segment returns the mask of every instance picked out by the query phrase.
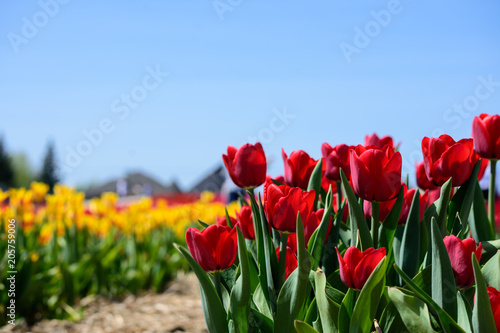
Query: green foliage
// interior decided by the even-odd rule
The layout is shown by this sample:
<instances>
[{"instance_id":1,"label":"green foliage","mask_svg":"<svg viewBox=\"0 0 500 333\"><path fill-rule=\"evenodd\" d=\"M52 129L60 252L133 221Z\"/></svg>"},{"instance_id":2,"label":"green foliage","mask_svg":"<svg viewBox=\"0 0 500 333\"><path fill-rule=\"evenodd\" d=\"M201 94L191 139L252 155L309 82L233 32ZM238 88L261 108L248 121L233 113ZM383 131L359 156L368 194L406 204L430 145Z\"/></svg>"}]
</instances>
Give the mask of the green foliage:
<instances>
[{"instance_id":1,"label":"green foliage","mask_svg":"<svg viewBox=\"0 0 500 333\"><path fill-rule=\"evenodd\" d=\"M55 153L54 149L54 145L51 141L48 145L46 154L44 158L42 166L39 177L39 181L49 185L50 191L52 191L55 184L59 182L60 180L57 167Z\"/></svg>"},{"instance_id":2,"label":"green foliage","mask_svg":"<svg viewBox=\"0 0 500 333\"><path fill-rule=\"evenodd\" d=\"M3 138L0 138L0 188L4 187L6 188L14 186L15 182L15 177L10 156L8 154L4 146Z\"/></svg>"},{"instance_id":3,"label":"green foliage","mask_svg":"<svg viewBox=\"0 0 500 333\"><path fill-rule=\"evenodd\" d=\"M12 165L14 172L14 187L23 187L27 188L30 186L31 182L35 180L36 176L34 171L27 156L23 153L19 153L17 154L13 154L11 159L12 161Z\"/></svg>"},{"instance_id":4,"label":"green foliage","mask_svg":"<svg viewBox=\"0 0 500 333\"><path fill-rule=\"evenodd\" d=\"M147 289L153 289L159 292L163 290L179 269L186 269L186 263L173 247L175 237L172 230L166 227L160 228L151 233L147 239L140 240L131 235L121 234L112 229L106 237L99 237L85 229L77 230L75 226L69 228L63 236L58 236L55 231L51 241L44 245L39 243L41 227L37 226L32 230L26 233L18 227L16 235L16 311L18 316L23 317L29 324L40 318L62 318L79 319L74 317L76 312L72 308L81 299L92 294L100 294L118 298ZM0 257L0 290L6 290L7 255ZM4 224L0 222L0 253L7 253L8 237ZM5 308L0 305L0 324L6 324ZM0 304L5 305L8 301L7 293L0 292Z\"/></svg>"}]
</instances>

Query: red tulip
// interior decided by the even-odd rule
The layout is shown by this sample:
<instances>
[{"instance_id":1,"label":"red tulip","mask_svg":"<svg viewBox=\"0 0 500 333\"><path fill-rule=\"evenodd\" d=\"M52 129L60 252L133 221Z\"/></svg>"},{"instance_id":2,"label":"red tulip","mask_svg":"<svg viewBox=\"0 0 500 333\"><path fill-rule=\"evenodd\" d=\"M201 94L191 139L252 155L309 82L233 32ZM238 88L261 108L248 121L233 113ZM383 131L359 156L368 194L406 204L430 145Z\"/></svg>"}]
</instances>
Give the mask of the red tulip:
<instances>
[{"instance_id":1,"label":"red tulip","mask_svg":"<svg viewBox=\"0 0 500 333\"><path fill-rule=\"evenodd\" d=\"M224 226L228 226L226 216L221 216L223 217L216 216L216 224L219 225ZM229 216L231 224L233 227L238 223L237 219L231 216Z\"/></svg>"},{"instance_id":2,"label":"red tulip","mask_svg":"<svg viewBox=\"0 0 500 333\"><path fill-rule=\"evenodd\" d=\"M463 185L470 176L473 168L478 159L477 155L473 149L473 139L463 139L456 142L448 135L442 135L438 138L432 138L424 137L422 141L422 149L424 160L424 166L427 177L434 185L441 186L450 178L452 178L452 186L458 186Z\"/></svg>"},{"instance_id":3,"label":"red tulip","mask_svg":"<svg viewBox=\"0 0 500 333\"><path fill-rule=\"evenodd\" d=\"M253 221L252 216L252 211L251 207L244 205L246 206L242 206L239 212L236 212L237 222L242 233L245 238L251 240L255 240L255 233Z\"/></svg>"},{"instance_id":4,"label":"red tulip","mask_svg":"<svg viewBox=\"0 0 500 333\"><path fill-rule=\"evenodd\" d=\"M430 190L434 189L439 188L439 187L430 182L426 175L425 170L424 162L422 160L420 163L416 164L416 178L417 186L422 189L426 190Z\"/></svg>"},{"instance_id":5,"label":"red tulip","mask_svg":"<svg viewBox=\"0 0 500 333\"><path fill-rule=\"evenodd\" d=\"M282 156L284 164L284 173L285 183L290 186L295 187L299 187L305 191L308 187L309 179L318 161L310 157L305 151L299 150L292 152L289 158L282 148Z\"/></svg>"},{"instance_id":6,"label":"red tulip","mask_svg":"<svg viewBox=\"0 0 500 333\"><path fill-rule=\"evenodd\" d=\"M296 251L295 251L287 245L286 253L287 252L286 254L285 281L289 276L298 266L298 261L295 254ZM276 254L279 261L279 256L280 248L279 246L276 250ZM289 239L291 238L293 237L289 237Z\"/></svg>"},{"instance_id":7,"label":"red tulip","mask_svg":"<svg viewBox=\"0 0 500 333\"><path fill-rule=\"evenodd\" d=\"M399 144L396 146L394 146L394 142L392 137L390 136L379 137L376 133L371 134L373 135L366 135L365 138L364 146L367 146L374 145L380 148L381 148L386 145L387 145L391 146L394 150L398 150Z\"/></svg>"},{"instance_id":8,"label":"red tulip","mask_svg":"<svg viewBox=\"0 0 500 333\"><path fill-rule=\"evenodd\" d=\"M327 194L331 186L333 194L334 193L337 193L336 188L337 182L330 180L324 176L324 172L321 181L321 186L323 190L324 190Z\"/></svg>"},{"instance_id":9,"label":"red tulip","mask_svg":"<svg viewBox=\"0 0 500 333\"><path fill-rule=\"evenodd\" d=\"M494 317L497 330L497 333L500 333L500 293L496 288L492 287L487 287L487 290L489 297L490 302Z\"/></svg>"},{"instance_id":10,"label":"red tulip","mask_svg":"<svg viewBox=\"0 0 500 333\"><path fill-rule=\"evenodd\" d=\"M380 149L375 146L371 146L365 147L358 145L355 150L351 150L351 157L350 161L352 186L355 193L364 200L373 201L385 201L390 200L396 197L401 187L401 178L402 160L400 152L395 152L391 146L387 145Z\"/></svg>"},{"instance_id":11,"label":"red tulip","mask_svg":"<svg viewBox=\"0 0 500 333\"><path fill-rule=\"evenodd\" d=\"M254 145L246 144L237 149L232 146L228 146L227 151L227 155L222 155L224 163L232 180L239 188L250 189L260 186L265 182L266 176L266 158L261 144L258 142Z\"/></svg>"},{"instance_id":12,"label":"red tulip","mask_svg":"<svg viewBox=\"0 0 500 333\"><path fill-rule=\"evenodd\" d=\"M345 174L347 179L350 179L350 149L354 149L354 146L348 146L344 144L340 144L332 148L328 143L324 143L321 147L322 155L324 161L325 171L325 177L332 181L336 182L340 181L340 169L342 169Z\"/></svg>"},{"instance_id":13,"label":"red tulip","mask_svg":"<svg viewBox=\"0 0 500 333\"><path fill-rule=\"evenodd\" d=\"M378 249L370 248L362 252L358 248L351 246L345 251L343 259L336 248L339 262L341 280L349 288L361 290L369 277L372 273L378 264L386 255L386 249L382 248Z\"/></svg>"},{"instance_id":14,"label":"red tulip","mask_svg":"<svg viewBox=\"0 0 500 333\"><path fill-rule=\"evenodd\" d=\"M498 234L499 232L500 234L500 199L498 196L495 202L495 228Z\"/></svg>"},{"instance_id":15,"label":"red tulip","mask_svg":"<svg viewBox=\"0 0 500 333\"><path fill-rule=\"evenodd\" d=\"M480 157L488 159L500 159L500 115L495 115L481 114L481 115L474 117L472 125L472 137L474 141L474 146L475 150Z\"/></svg>"},{"instance_id":16,"label":"red tulip","mask_svg":"<svg viewBox=\"0 0 500 333\"><path fill-rule=\"evenodd\" d=\"M285 184L285 178L281 175L279 175L275 177L274 180L275 180L283 184Z\"/></svg>"},{"instance_id":17,"label":"red tulip","mask_svg":"<svg viewBox=\"0 0 500 333\"><path fill-rule=\"evenodd\" d=\"M476 249L476 244L473 238L464 239L463 241L453 235L451 235L444 237L443 241L446 247L451 263L457 286L464 288L470 287L474 282L474 277L473 268L471 260L471 254L474 253L479 263L482 252L482 247L481 242Z\"/></svg>"},{"instance_id":18,"label":"red tulip","mask_svg":"<svg viewBox=\"0 0 500 333\"><path fill-rule=\"evenodd\" d=\"M193 257L204 270L206 272L224 271L234 263L237 251L237 237L236 228L232 229L226 226L214 225L210 225L201 232L195 228L189 228L186 232L186 241L190 252Z\"/></svg>"},{"instance_id":19,"label":"red tulip","mask_svg":"<svg viewBox=\"0 0 500 333\"><path fill-rule=\"evenodd\" d=\"M302 221L308 221L309 218L313 211L315 195L315 191L303 192L299 187L292 187L285 185L276 185L268 178L264 186L264 204L267 218L272 227L279 231L284 232L292 233L296 232L296 227L297 213L300 212Z\"/></svg>"},{"instance_id":20,"label":"red tulip","mask_svg":"<svg viewBox=\"0 0 500 333\"><path fill-rule=\"evenodd\" d=\"M306 248L308 248L308 244L312 236L320 224L324 214L325 209L319 209L313 212L305 223L304 229L305 243ZM294 234L293 236L288 237L287 244L288 247L293 250L295 254L297 250L296 238ZM326 235L324 241L326 242L327 238L330 233L332 226L332 217L330 217L330 221L328 226Z\"/></svg>"}]
</instances>

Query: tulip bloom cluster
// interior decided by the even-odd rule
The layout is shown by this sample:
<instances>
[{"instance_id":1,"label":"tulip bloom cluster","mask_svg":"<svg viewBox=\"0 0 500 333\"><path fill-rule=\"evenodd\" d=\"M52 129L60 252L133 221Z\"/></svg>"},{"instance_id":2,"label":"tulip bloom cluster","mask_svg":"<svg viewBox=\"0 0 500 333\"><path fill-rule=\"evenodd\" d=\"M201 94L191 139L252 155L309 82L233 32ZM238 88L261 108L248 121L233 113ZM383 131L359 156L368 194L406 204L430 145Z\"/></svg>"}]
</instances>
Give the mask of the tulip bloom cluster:
<instances>
[{"instance_id":1,"label":"tulip bloom cluster","mask_svg":"<svg viewBox=\"0 0 500 333\"><path fill-rule=\"evenodd\" d=\"M249 200L239 198L241 208L234 219L226 217L219 222L202 230L189 229L186 234L189 251L179 248L199 278L208 329L212 332L368 332L381 328L383 332L420 331L457 331L492 332L499 329L499 306L500 246L487 218L488 212L478 183L489 161L495 161L500 150L496 134L497 116L482 115L473 120L473 138L456 141L448 135L422 139L423 162L416 165L417 189L402 181L402 157L390 136L366 135L364 145L335 144L324 143L321 147L322 158L316 160L301 149L288 154L282 151L284 177L273 179L265 173L265 156L261 144L247 144L237 149L230 146L224 162L235 185L248 190ZM254 188L264 184L262 192L256 195ZM241 157L253 154L260 157L247 159Z\"/></svg>"}]
</instances>

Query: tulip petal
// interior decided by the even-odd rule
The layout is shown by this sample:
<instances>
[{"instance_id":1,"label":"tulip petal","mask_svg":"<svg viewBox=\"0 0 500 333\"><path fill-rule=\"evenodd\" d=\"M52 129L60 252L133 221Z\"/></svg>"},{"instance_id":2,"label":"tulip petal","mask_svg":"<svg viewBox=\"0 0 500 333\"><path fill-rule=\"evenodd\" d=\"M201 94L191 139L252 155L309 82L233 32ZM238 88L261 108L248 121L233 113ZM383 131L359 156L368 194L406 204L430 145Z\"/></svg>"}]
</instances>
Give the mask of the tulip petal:
<instances>
[{"instance_id":1,"label":"tulip petal","mask_svg":"<svg viewBox=\"0 0 500 333\"><path fill-rule=\"evenodd\" d=\"M401 154L398 152L393 155L385 165L382 170L380 180L376 189L376 195L375 200L380 201L385 201L390 200L395 198L399 192L401 185L401 177L402 159Z\"/></svg>"},{"instance_id":2,"label":"tulip petal","mask_svg":"<svg viewBox=\"0 0 500 333\"><path fill-rule=\"evenodd\" d=\"M236 228L231 229L227 228L227 229L220 233L220 238L216 246L216 256L217 266L218 270L224 270L228 268L233 264L236 257L237 249L237 239Z\"/></svg>"},{"instance_id":3,"label":"tulip petal","mask_svg":"<svg viewBox=\"0 0 500 333\"><path fill-rule=\"evenodd\" d=\"M492 141L487 127L483 120L478 117L474 117L472 124L472 132L471 136L473 137L475 150L481 157L486 158L490 158L493 156L493 152Z\"/></svg>"},{"instance_id":4,"label":"tulip petal","mask_svg":"<svg viewBox=\"0 0 500 333\"><path fill-rule=\"evenodd\" d=\"M376 249L370 248L363 252L363 257L354 270L353 279L354 284L356 288L361 290L371 274L374 270L380 261L385 257L386 253L385 248Z\"/></svg>"},{"instance_id":5,"label":"tulip petal","mask_svg":"<svg viewBox=\"0 0 500 333\"><path fill-rule=\"evenodd\" d=\"M343 258L341 256L337 248L336 249L337 255L339 263L340 277L342 281L347 287L351 288L355 288L353 282L352 275L350 269L347 265ZM348 250L350 249L349 247Z\"/></svg>"},{"instance_id":6,"label":"tulip petal","mask_svg":"<svg viewBox=\"0 0 500 333\"><path fill-rule=\"evenodd\" d=\"M236 185L242 188L250 188L259 186L265 181L266 169L267 166L264 152L259 142L256 145L246 144L239 148L234 154L230 169L230 174ZM228 148L228 158L230 158L229 147Z\"/></svg>"},{"instance_id":7,"label":"tulip petal","mask_svg":"<svg viewBox=\"0 0 500 333\"><path fill-rule=\"evenodd\" d=\"M453 186L461 186L469 178L472 171L471 158L472 150L470 145L473 141L469 139L470 141L462 143L458 142L443 153L441 157L435 162L434 166L433 175L438 175L439 178L434 177L434 181L439 185L444 184L451 176L452 180Z\"/></svg>"},{"instance_id":8,"label":"tulip petal","mask_svg":"<svg viewBox=\"0 0 500 333\"><path fill-rule=\"evenodd\" d=\"M446 236L443 240L447 250L457 285L463 287L469 287L474 282L474 278L472 264L470 260L470 256L473 251L469 252L466 247L464 243L457 237L453 235L449 235L451 236Z\"/></svg>"},{"instance_id":9,"label":"tulip petal","mask_svg":"<svg viewBox=\"0 0 500 333\"><path fill-rule=\"evenodd\" d=\"M186 232L186 241L190 252L193 257L203 269L207 272L215 271L217 266L216 262L214 257L215 253L212 243L198 230L194 228L189 228Z\"/></svg>"},{"instance_id":10,"label":"tulip petal","mask_svg":"<svg viewBox=\"0 0 500 333\"><path fill-rule=\"evenodd\" d=\"M373 201L374 184L374 180L370 172L367 167L364 163L358 156L355 150L351 150L350 166L351 170L351 174L352 186L355 193L362 198L369 201Z\"/></svg>"}]
</instances>

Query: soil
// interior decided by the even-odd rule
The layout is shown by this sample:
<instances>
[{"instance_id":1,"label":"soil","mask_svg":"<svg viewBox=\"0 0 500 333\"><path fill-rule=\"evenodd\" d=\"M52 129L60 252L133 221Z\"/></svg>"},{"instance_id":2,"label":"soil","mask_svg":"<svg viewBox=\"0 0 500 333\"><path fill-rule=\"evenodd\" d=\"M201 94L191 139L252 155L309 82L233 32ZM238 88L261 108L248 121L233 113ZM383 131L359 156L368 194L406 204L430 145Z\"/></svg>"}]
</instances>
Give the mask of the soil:
<instances>
[{"instance_id":1,"label":"soil","mask_svg":"<svg viewBox=\"0 0 500 333\"><path fill-rule=\"evenodd\" d=\"M121 301L114 301L101 297L92 297L82 300L80 305L85 309L81 320L77 322L65 320L43 320L30 327L24 325L16 326L8 325L0 328L0 333L8 332L35 333L47 332L56 333L94 333L115 332L134 333L138 332L151 333L183 332L204 333L208 332L203 316L197 280L193 273L184 274L179 273L178 277L172 282L165 292L157 294L151 292L138 296L131 295Z\"/></svg>"}]
</instances>

